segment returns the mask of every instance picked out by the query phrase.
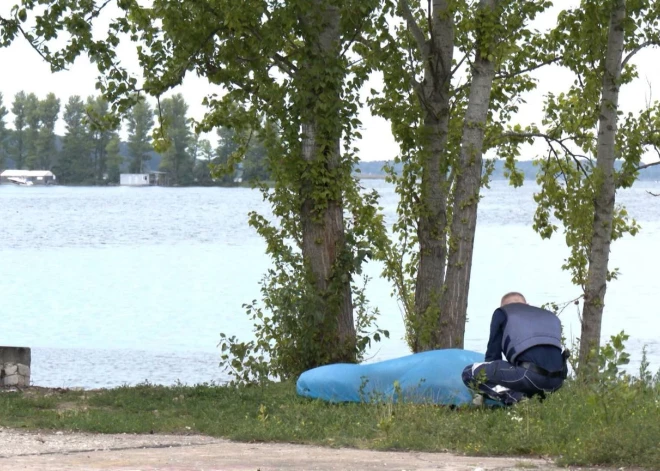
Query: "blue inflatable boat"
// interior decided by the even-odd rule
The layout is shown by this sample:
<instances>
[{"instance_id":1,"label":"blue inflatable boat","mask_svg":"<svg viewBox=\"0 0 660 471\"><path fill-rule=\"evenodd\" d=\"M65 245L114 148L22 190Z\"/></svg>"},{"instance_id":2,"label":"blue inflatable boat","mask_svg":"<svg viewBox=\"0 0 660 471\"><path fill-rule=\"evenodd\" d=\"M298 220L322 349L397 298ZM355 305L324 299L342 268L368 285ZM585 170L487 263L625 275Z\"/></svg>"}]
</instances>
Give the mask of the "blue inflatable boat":
<instances>
[{"instance_id":1,"label":"blue inflatable boat","mask_svg":"<svg viewBox=\"0 0 660 471\"><path fill-rule=\"evenodd\" d=\"M399 401L459 406L472 403L473 396L469 389L462 383L461 374L466 365L484 361L484 354L472 351L459 349L443 349L408 355L403 357L369 364L335 364L318 367L304 372L297 381L297 393L301 396L320 399L332 402L356 402Z\"/></svg>"}]
</instances>

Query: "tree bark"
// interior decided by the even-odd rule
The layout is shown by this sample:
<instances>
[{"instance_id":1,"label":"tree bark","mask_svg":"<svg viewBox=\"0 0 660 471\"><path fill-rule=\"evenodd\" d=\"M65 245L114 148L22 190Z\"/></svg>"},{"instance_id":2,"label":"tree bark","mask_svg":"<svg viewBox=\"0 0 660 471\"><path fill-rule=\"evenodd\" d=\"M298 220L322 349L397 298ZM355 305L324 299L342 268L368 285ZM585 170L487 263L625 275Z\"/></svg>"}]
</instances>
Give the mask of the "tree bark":
<instances>
[{"instance_id":1,"label":"tree bark","mask_svg":"<svg viewBox=\"0 0 660 471\"><path fill-rule=\"evenodd\" d=\"M313 178L304 171L302 177L303 200L301 210L302 232L302 251L304 259L310 268L322 311L320 315L326 325L331 325L335 332L322 332L324 346L333 350L328 353L330 363L355 361L356 332L354 323L352 298L349 273L338 272L338 258L345 248L345 238L341 191L326 188L328 184ZM304 161L317 166L321 160L331 175L341 171L340 134L319 124L330 121L328 117L312 115L302 126L302 153ZM318 11L322 12L323 22L313 47L317 50L319 58L338 57L340 37L340 14L338 8L323 0L316 0ZM336 89L317 89L309 95L336 94L337 105L341 97ZM320 204L313 195L328 189L329 198ZM337 106L325 108L331 112L341 109ZM310 109L316 110L313 97L309 105ZM333 87L330 79L323 87ZM322 67L323 64L315 63L309 67Z\"/></svg>"},{"instance_id":2,"label":"tree bark","mask_svg":"<svg viewBox=\"0 0 660 471\"><path fill-rule=\"evenodd\" d=\"M440 305L445 280L447 233L447 198L448 192L446 147L449 128L449 106L453 51L454 47L454 26L447 0L434 0L433 6L432 40L424 44L422 54L427 56L425 67L424 82L418 87L417 94L425 113L424 119L425 147L423 154L421 185L421 214L418 221L419 261L415 289L415 335L413 341L413 351L417 352L438 348L438 333L435 329L437 319L440 313Z\"/></svg>"},{"instance_id":3,"label":"tree bark","mask_svg":"<svg viewBox=\"0 0 660 471\"><path fill-rule=\"evenodd\" d=\"M581 330L579 364L581 369L597 359L589 354L592 349L599 347L600 343L601 327L606 289L615 199L615 190L614 169L619 87L619 79L621 74L624 43L624 23L626 15L626 0L615 0L610 18L599 122L597 146L597 171L595 175L596 191L594 203L594 212L593 229L589 260L588 276L585 291Z\"/></svg>"},{"instance_id":4,"label":"tree bark","mask_svg":"<svg viewBox=\"0 0 660 471\"><path fill-rule=\"evenodd\" d=\"M491 48L478 40L468 104L464 124L455 186L445 292L442 301L437 329L441 334L438 348L463 348L470 281L479 196L481 185L484 137L495 70L495 64L481 53ZM479 10L495 10L499 0L481 0Z\"/></svg>"}]
</instances>

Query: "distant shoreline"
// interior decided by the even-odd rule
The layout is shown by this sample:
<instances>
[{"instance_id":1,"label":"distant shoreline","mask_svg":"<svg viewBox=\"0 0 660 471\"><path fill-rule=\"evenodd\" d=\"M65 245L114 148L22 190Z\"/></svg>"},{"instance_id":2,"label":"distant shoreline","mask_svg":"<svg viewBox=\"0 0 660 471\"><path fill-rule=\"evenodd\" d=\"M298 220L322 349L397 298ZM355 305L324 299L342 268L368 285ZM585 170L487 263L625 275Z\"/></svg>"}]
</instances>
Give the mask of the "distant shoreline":
<instances>
[{"instance_id":1,"label":"distant shoreline","mask_svg":"<svg viewBox=\"0 0 660 471\"><path fill-rule=\"evenodd\" d=\"M75 183L67 184L35 185L32 187L39 187L46 186L51 187L100 188L109 187L107 188L117 187L146 188L150 187L177 188L253 188L252 182L241 182L243 183L229 184L205 185L179 185L175 186L165 185L120 185L119 183L105 184L81 184ZM368 173L357 173L352 176L355 176L360 180L385 180L389 176L385 174ZM656 183L660 182L660 176L653 175L641 176L636 179L635 183L643 182ZM508 178L501 175L496 175L491 177L491 181L508 181ZM536 183L536 179L526 175L523 181ZM265 184L269 187L274 187L275 181L266 181ZM17 186L3 181L0 186Z\"/></svg>"}]
</instances>

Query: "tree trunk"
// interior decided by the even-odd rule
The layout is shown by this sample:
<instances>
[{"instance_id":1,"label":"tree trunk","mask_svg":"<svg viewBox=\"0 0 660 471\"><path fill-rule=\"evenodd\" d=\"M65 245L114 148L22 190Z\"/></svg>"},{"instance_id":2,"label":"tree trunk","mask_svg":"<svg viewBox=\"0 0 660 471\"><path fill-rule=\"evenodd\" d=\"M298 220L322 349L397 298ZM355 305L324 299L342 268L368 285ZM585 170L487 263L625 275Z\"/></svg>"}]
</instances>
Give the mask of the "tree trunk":
<instances>
[{"instance_id":1,"label":"tree trunk","mask_svg":"<svg viewBox=\"0 0 660 471\"><path fill-rule=\"evenodd\" d=\"M579 365L581 369L596 360L590 354L591 350L600 346L601 325L605 298L615 199L615 184L613 171L615 158L615 140L617 128L617 119L619 87L618 82L621 74L624 43L624 23L626 15L626 0L616 0L610 18L603 84L597 145L597 170L594 174L596 187L595 192L593 229L589 261L588 275L584 297L584 305L581 329Z\"/></svg>"},{"instance_id":2,"label":"tree trunk","mask_svg":"<svg viewBox=\"0 0 660 471\"><path fill-rule=\"evenodd\" d=\"M490 44L483 44L478 40L468 104L463 129L460 156L456 171L457 175L455 185L445 291L441 306L438 330L441 334L439 348L463 348L470 279L479 196L481 184L483 145L495 67L494 63L482 54L483 49L490 50ZM494 10L497 6L498 0L481 0L479 10Z\"/></svg>"},{"instance_id":3,"label":"tree trunk","mask_svg":"<svg viewBox=\"0 0 660 471\"><path fill-rule=\"evenodd\" d=\"M302 250L303 256L314 278L315 288L321 302L321 315L325 325L331 326L335 331L322 333L324 337L323 347L334 349L328 353L328 362L355 362L356 333L353 316L353 307L349 273L338 272L338 259L345 247L345 238L341 191L328 188L328 184L303 172L302 179L303 198L301 210L302 232ZM325 165L330 175L341 172L340 133L331 131L320 125L320 122L328 122L331 118L312 115L319 112L313 97L308 104L311 111L309 120L302 125L302 154L305 161L315 166ZM339 57L340 15L338 8L325 1L317 0L318 11L323 19L316 43L312 47L317 50L320 61L327 57ZM337 105L340 100L339 92L330 88L320 91L317 87L309 96L336 94ZM313 196L326 191L330 196L319 202ZM337 106L326 108L329 113L341 109ZM315 63L308 66L323 69L321 64ZM331 79L322 86L333 87Z\"/></svg>"},{"instance_id":4,"label":"tree trunk","mask_svg":"<svg viewBox=\"0 0 660 471\"><path fill-rule=\"evenodd\" d=\"M452 61L454 45L454 30L453 19L446 0L435 0L433 4L433 29L436 33L432 43L427 48L429 58L425 68L424 82L417 92L425 114L424 120L425 146L423 154L421 186L421 214L418 221L419 259L415 289L415 321L413 351L418 352L436 348L438 340L435 328L439 313L445 278L447 223L447 197L449 189L446 175L448 167L446 151L449 123L449 107Z\"/></svg>"}]
</instances>

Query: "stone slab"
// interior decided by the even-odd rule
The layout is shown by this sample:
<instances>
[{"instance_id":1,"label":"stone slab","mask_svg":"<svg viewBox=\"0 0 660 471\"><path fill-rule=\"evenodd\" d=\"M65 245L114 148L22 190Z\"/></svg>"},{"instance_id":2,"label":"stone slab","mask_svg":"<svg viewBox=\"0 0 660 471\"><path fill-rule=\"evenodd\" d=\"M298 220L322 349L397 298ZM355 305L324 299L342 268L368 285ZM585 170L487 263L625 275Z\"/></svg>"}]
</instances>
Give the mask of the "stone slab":
<instances>
[{"instance_id":1,"label":"stone slab","mask_svg":"<svg viewBox=\"0 0 660 471\"><path fill-rule=\"evenodd\" d=\"M20 378L18 374L11 374L13 375L6 376L1 379L0 380L0 385L6 387L19 386L19 378Z\"/></svg>"}]
</instances>

